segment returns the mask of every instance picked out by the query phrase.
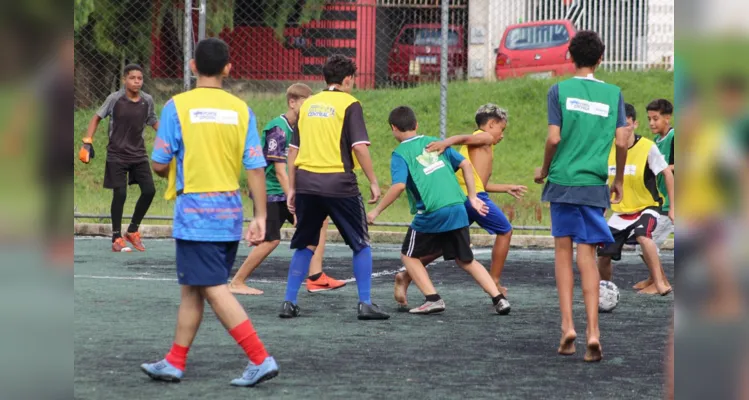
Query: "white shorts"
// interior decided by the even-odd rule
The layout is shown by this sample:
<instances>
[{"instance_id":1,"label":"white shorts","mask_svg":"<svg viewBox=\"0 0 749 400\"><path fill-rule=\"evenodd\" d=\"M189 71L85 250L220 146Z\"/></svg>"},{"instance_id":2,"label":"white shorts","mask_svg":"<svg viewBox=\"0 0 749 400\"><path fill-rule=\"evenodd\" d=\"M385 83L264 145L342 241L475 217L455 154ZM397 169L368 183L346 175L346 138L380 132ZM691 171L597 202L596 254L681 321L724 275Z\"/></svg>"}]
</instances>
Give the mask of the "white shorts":
<instances>
[{"instance_id":1,"label":"white shorts","mask_svg":"<svg viewBox=\"0 0 749 400\"><path fill-rule=\"evenodd\" d=\"M660 257L660 250L663 245L670 236L670 235L674 233L674 225L668 215L663 215L659 214L657 225L652 234L653 241L654 241L658 250L658 254ZM637 255L642 255L642 251L639 245L637 245L636 248Z\"/></svg>"}]
</instances>

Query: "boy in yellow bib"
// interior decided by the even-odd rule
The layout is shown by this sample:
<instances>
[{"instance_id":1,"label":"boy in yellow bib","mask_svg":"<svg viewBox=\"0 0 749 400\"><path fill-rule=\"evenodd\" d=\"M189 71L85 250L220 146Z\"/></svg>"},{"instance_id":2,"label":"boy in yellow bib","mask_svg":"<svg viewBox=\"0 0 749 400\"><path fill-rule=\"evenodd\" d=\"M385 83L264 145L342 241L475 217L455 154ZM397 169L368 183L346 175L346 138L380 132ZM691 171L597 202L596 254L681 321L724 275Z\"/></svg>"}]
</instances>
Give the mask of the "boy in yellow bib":
<instances>
[{"instance_id":1,"label":"boy in yellow bib","mask_svg":"<svg viewBox=\"0 0 749 400\"><path fill-rule=\"evenodd\" d=\"M622 247L626 244L639 244L643 252L643 257L654 279L654 285L644 289L640 293L667 295L672 290L662 270L657 247L653 239L653 233L657 225L661 203L656 181L657 176L662 175L666 183L668 194L672 204L669 216L673 221L673 201L674 179L667 162L655 143L634 133L637 126L635 109L631 104L625 104L627 127L632 133L629 137L628 150L624 176L624 194L620 203L610 206L614 212L607 223L614 238L614 242L601 247L598 252L598 267L602 280L611 280L613 274L611 260L621 260ZM612 150L609 159L609 180L613 179L615 172L615 149L612 144Z\"/></svg>"}]
</instances>

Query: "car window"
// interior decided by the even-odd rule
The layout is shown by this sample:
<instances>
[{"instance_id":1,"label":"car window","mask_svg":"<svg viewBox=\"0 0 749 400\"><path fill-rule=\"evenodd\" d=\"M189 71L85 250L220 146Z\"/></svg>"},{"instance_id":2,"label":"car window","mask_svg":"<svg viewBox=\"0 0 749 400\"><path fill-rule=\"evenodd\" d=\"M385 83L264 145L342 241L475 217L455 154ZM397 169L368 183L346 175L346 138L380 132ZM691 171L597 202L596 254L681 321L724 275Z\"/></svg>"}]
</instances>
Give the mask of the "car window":
<instances>
[{"instance_id":1,"label":"car window","mask_svg":"<svg viewBox=\"0 0 749 400\"><path fill-rule=\"evenodd\" d=\"M419 46L441 46L441 30L434 28L409 28L404 30L399 40L400 44ZM450 46L459 45L459 35L457 31L453 30L448 30L448 45Z\"/></svg>"},{"instance_id":2,"label":"car window","mask_svg":"<svg viewBox=\"0 0 749 400\"><path fill-rule=\"evenodd\" d=\"M566 26L561 24L549 24L515 28L509 32L505 41L505 48L512 50L521 50L546 48L558 46L566 43L570 40L569 33Z\"/></svg>"}]
</instances>

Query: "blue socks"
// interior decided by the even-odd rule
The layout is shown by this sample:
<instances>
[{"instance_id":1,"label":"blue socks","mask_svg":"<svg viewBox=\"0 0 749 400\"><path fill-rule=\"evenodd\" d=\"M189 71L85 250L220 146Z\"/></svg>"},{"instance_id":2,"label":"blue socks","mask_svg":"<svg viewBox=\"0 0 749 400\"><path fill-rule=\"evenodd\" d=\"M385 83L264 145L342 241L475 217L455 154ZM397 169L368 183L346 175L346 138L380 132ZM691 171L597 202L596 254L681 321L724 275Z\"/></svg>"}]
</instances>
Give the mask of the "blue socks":
<instances>
[{"instance_id":1,"label":"blue socks","mask_svg":"<svg viewBox=\"0 0 749 400\"><path fill-rule=\"evenodd\" d=\"M296 250L292 258L289 269L285 300L297 304L297 294L307 276L311 260L314 254L310 249L306 249ZM367 304L371 304L371 299L370 295L371 291L372 255L370 247L366 247L361 250L354 253L353 260L353 268L358 290L359 297L359 301Z\"/></svg>"},{"instance_id":2,"label":"blue socks","mask_svg":"<svg viewBox=\"0 0 749 400\"><path fill-rule=\"evenodd\" d=\"M368 246L355 253L354 251L353 262L353 269L356 280L359 297L359 301L367 304L371 304L371 296L370 298L371 289L372 257L371 248Z\"/></svg>"},{"instance_id":3,"label":"blue socks","mask_svg":"<svg viewBox=\"0 0 749 400\"><path fill-rule=\"evenodd\" d=\"M296 305L297 301L297 295L300 288L307 275L314 252L307 248L296 250L292 258L289 269L286 292L285 297L285 301L289 301ZM371 271L371 251L370 253L370 273Z\"/></svg>"}]
</instances>

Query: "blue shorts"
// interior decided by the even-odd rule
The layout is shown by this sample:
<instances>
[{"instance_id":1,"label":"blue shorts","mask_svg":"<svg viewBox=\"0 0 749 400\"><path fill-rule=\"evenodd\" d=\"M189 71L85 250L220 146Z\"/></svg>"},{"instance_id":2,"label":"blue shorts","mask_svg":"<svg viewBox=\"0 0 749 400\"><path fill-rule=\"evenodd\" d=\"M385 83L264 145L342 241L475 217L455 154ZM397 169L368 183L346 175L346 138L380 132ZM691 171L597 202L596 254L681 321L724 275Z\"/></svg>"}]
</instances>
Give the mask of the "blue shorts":
<instances>
[{"instance_id":1,"label":"blue shorts","mask_svg":"<svg viewBox=\"0 0 749 400\"><path fill-rule=\"evenodd\" d=\"M297 226L290 245L291 249L303 249L309 246L317 246L320 238L320 231L326 218L330 217L347 245L356 252L370 246L365 208L361 196L339 198L308 194L296 194L295 201L295 211L297 218Z\"/></svg>"},{"instance_id":2,"label":"blue shorts","mask_svg":"<svg viewBox=\"0 0 749 400\"><path fill-rule=\"evenodd\" d=\"M481 216L471 205L469 200L466 200L465 205L468 215L470 224L475 222L490 234L501 235L508 233L512 230L512 226L502 211L490 198L486 192L481 192L476 196L481 200L489 207L489 213L485 216Z\"/></svg>"},{"instance_id":3,"label":"blue shorts","mask_svg":"<svg viewBox=\"0 0 749 400\"><path fill-rule=\"evenodd\" d=\"M235 262L239 241L225 242L205 242L176 239L176 260L178 281L180 285L197 286L216 286L226 284Z\"/></svg>"},{"instance_id":4,"label":"blue shorts","mask_svg":"<svg viewBox=\"0 0 749 400\"><path fill-rule=\"evenodd\" d=\"M552 237L571 237L574 243L583 244L593 244L595 245L613 243L614 240L604 215L606 213L604 208L572 204L564 203L551 203L551 211Z\"/></svg>"}]
</instances>

